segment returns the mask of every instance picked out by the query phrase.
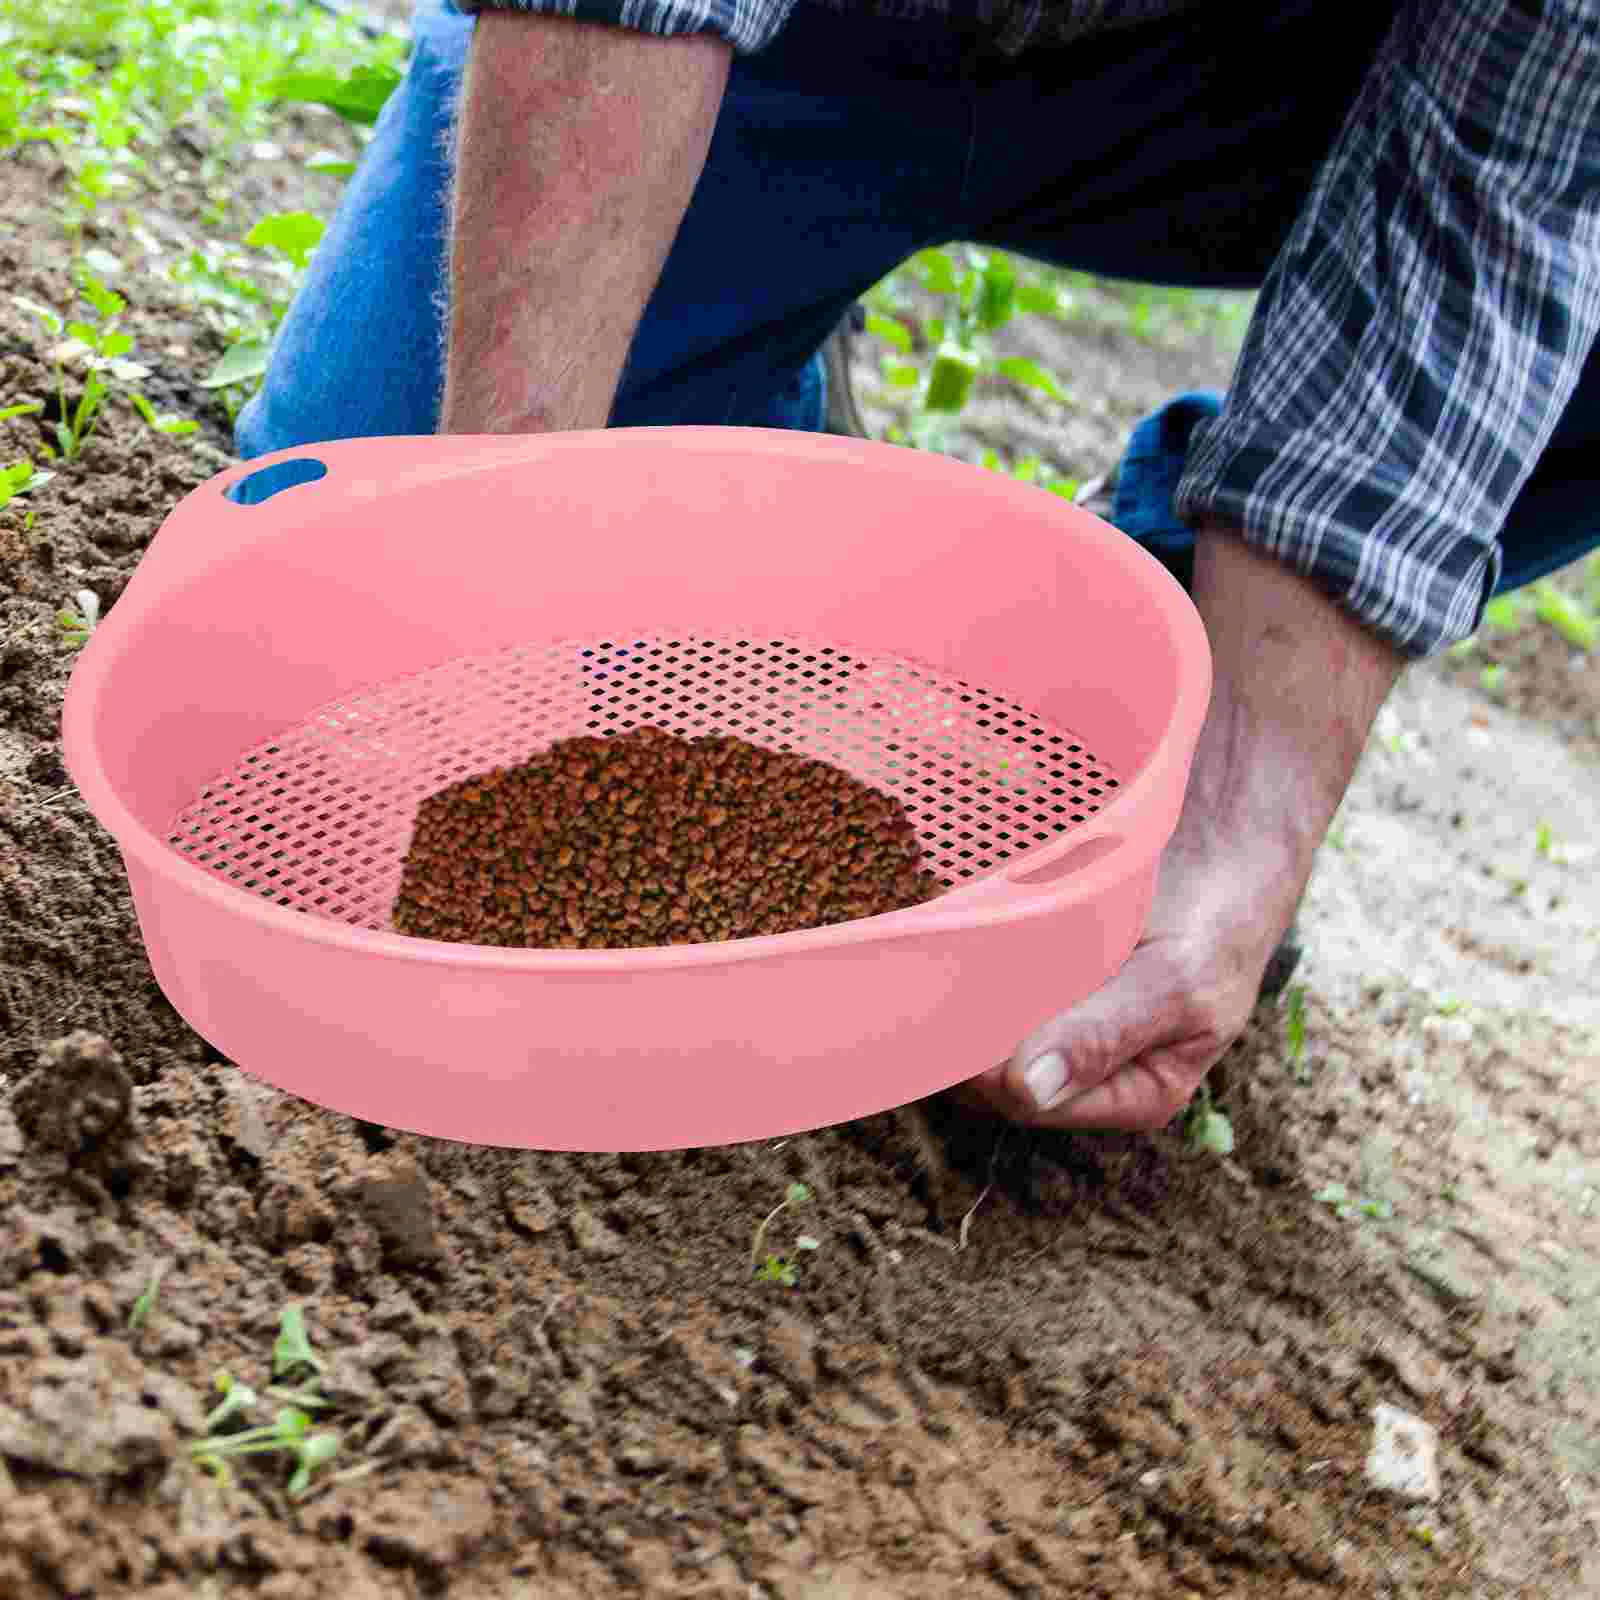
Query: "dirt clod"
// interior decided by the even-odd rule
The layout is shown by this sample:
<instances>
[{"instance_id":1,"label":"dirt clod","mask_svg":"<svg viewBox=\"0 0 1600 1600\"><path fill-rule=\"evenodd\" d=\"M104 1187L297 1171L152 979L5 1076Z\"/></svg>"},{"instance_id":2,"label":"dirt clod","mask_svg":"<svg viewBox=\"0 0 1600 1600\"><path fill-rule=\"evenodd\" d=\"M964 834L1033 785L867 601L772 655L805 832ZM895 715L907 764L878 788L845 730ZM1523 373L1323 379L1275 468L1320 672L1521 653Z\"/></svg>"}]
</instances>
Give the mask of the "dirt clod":
<instances>
[{"instance_id":1,"label":"dirt clod","mask_svg":"<svg viewBox=\"0 0 1600 1600\"><path fill-rule=\"evenodd\" d=\"M392 921L399 932L440 940L528 948L632 948L721 941L814 928L921 904L941 892L937 879L923 866L920 841L902 805L829 764L720 735L685 739L643 726L614 738L564 739L521 765L467 778L426 799L420 808Z\"/></svg>"},{"instance_id":2,"label":"dirt clod","mask_svg":"<svg viewBox=\"0 0 1600 1600\"><path fill-rule=\"evenodd\" d=\"M24 1135L44 1148L72 1157L111 1141L128 1128L133 1109L133 1087L120 1055L106 1038L82 1029L46 1045L38 1068L18 1085L13 1102L14 1115Z\"/></svg>"},{"instance_id":3,"label":"dirt clod","mask_svg":"<svg viewBox=\"0 0 1600 1600\"><path fill-rule=\"evenodd\" d=\"M399 1266L421 1266L434 1261L439 1253L432 1197L426 1179L413 1160L403 1159L364 1175L355 1188L355 1197L362 1213L375 1230L388 1260Z\"/></svg>"}]
</instances>

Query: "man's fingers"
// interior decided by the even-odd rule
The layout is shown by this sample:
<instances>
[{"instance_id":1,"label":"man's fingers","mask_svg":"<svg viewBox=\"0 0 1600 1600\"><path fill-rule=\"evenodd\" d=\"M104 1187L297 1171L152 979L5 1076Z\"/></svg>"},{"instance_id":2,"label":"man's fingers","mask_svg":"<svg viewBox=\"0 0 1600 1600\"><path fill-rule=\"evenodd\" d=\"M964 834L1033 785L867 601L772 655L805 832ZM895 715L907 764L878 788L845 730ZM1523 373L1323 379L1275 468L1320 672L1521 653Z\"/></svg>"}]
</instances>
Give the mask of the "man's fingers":
<instances>
[{"instance_id":1,"label":"man's fingers","mask_svg":"<svg viewBox=\"0 0 1600 1600\"><path fill-rule=\"evenodd\" d=\"M1141 946L1120 972L1090 998L1036 1030L1008 1060L967 1083L964 1099L980 1101L1013 1120L1041 1126L1062 1125L1066 1108L1114 1078L1121 1067L1181 1038L1190 1013L1186 984L1159 944Z\"/></svg>"},{"instance_id":2,"label":"man's fingers","mask_svg":"<svg viewBox=\"0 0 1600 1600\"><path fill-rule=\"evenodd\" d=\"M1138 1131L1154 1132L1166 1126L1187 1102L1211 1061L1197 1067L1195 1053L1180 1047L1158 1048L1120 1067L1096 1087L1062 1103L1039 1119L1042 1125L1060 1129Z\"/></svg>"}]
</instances>

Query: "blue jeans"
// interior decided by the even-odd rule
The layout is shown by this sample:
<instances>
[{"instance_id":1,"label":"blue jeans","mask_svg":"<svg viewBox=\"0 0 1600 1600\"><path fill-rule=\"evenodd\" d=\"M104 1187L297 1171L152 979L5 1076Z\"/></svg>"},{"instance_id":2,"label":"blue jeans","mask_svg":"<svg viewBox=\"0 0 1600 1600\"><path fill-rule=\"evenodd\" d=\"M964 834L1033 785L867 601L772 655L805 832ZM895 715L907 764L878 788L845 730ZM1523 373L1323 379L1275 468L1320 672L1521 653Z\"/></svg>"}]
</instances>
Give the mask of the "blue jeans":
<instances>
[{"instance_id":1,"label":"blue jeans","mask_svg":"<svg viewBox=\"0 0 1600 1600\"><path fill-rule=\"evenodd\" d=\"M984 54L962 22L919 28L802 2L770 49L735 61L703 175L632 345L612 412L611 425L713 424L820 429L826 400L818 350L854 301L916 250L961 238L1110 277L1202 288L1252 288L1264 277L1394 12L1378 0L1302 0L1271 8L1210 8L1073 45L1058 71L1037 72ZM474 24L444 0L419 0L413 56L279 333L262 390L240 413L236 444L245 457L328 439L435 432L443 378L448 172L445 142ZM1600 363L1592 359L1553 443L1513 509L1504 536L1503 590L1526 584L1600 544ZM1317 71L1263 76L1259 60L1315 62ZM1177 571L1188 564L1169 533L1156 552Z\"/></svg>"}]
</instances>

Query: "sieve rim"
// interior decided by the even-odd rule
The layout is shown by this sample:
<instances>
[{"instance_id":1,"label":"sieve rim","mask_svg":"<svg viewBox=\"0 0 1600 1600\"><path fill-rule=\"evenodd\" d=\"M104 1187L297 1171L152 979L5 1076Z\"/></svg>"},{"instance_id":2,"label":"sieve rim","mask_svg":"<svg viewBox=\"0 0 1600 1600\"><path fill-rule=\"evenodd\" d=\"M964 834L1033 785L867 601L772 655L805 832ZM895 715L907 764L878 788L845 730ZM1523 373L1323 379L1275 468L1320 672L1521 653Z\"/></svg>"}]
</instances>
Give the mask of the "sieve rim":
<instances>
[{"instance_id":1,"label":"sieve rim","mask_svg":"<svg viewBox=\"0 0 1600 1600\"><path fill-rule=\"evenodd\" d=\"M1167 847L1179 808L1172 805L1171 827L1151 828L1148 815L1167 803L1191 757L1210 699L1212 672L1206 629L1186 592L1160 562L1119 530L1077 507L1059 502L1060 514L1139 576L1140 599L1168 628L1178 653L1199 668L1179 675L1178 690L1149 759L1092 820L1017 862L1024 871L1106 837L1119 837L1120 846L1044 888L1031 891L999 869L920 906L825 926L733 941L605 950L548 950L460 944L350 926L251 896L170 847L165 837L144 825L118 794L101 761L95 731L115 664L144 622L158 613L159 594L134 581L82 649L68 685L62 713L63 756L81 796L125 856L174 892L195 894L223 913L251 918L262 930L354 954L476 971L601 975L722 966L1031 921L1088 902L1150 867ZM902 449L879 442L761 429L669 427L525 436L512 443L503 436L460 436L432 442L450 447L429 471L412 466L412 478L444 479L565 450L647 448L669 437L676 448L708 448L882 464L891 452L900 471L909 469ZM179 503L168 523L214 510L229 485L273 463L316 455L332 468L423 440L405 438L314 443L279 451L222 471ZM980 473L986 493L1039 514L1038 490L954 460L919 457L914 468L969 486ZM250 544L298 522L292 489L282 497L292 503L273 518L270 505L250 508ZM360 493L371 496L374 484L358 479ZM211 558L226 561L235 551L218 549Z\"/></svg>"}]
</instances>

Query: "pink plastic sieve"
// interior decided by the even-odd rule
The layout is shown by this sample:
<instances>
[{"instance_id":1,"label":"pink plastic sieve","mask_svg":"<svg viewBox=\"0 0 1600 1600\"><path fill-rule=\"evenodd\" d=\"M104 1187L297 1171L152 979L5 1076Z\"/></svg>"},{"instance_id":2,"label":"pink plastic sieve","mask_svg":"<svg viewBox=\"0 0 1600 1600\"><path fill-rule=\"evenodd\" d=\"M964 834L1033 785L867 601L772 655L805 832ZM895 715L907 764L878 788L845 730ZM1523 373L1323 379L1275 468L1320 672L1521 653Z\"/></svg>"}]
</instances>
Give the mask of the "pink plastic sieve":
<instances>
[{"instance_id":1,"label":"pink plastic sieve","mask_svg":"<svg viewBox=\"0 0 1600 1600\"><path fill-rule=\"evenodd\" d=\"M395 438L328 443L222 472L179 503L77 663L65 702L64 755L87 804L120 845L155 978L184 1019L241 1067L322 1106L407 1130L474 1143L569 1150L664 1149L775 1137L869 1114L939 1091L1002 1060L1030 1030L1104 984L1138 943L1208 701L1212 667L1202 623L1179 585L1129 538L1055 496L944 458L885 445L784 432L684 427L509 438ZM419 801L449 783L578 734L620 732L646 722L686 735L716 731L829 760L905 802L947 894L916 909L778 937L637 951L525 951L441 943L394 934L388 921ZM310 458L327 473L248 507L223 490L268 465Z\"/></svg>"}]
</instances>

